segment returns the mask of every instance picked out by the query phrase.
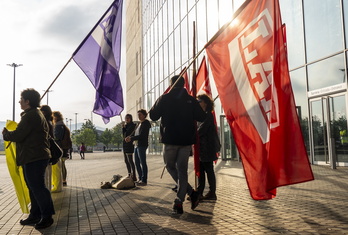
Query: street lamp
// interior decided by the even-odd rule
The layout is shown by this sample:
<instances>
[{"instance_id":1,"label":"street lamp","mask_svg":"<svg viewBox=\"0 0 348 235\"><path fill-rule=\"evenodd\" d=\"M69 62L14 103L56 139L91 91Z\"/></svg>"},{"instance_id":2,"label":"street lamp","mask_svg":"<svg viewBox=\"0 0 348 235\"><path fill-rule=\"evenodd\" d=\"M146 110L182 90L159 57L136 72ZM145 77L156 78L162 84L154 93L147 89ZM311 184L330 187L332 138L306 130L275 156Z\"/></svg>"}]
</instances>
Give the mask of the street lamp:
<instances>
[{"instance_id":1,"label":"street lamp","mask_svg":"<svg viewBox=\"0 0 348 235\"><path fill-rule=\"evenodd\" d=\"M13 64L8 64L6 65L10 66L14 68L14 72L13 87L13 118L12 118L14 122L15 120L15 73L16 67L22 66L24 65L20 64L12 63Z\"/></svg>"},{"instance_id":2,"label":"street lamp","mask_svg":"<svg viewBox=\"0 0 348 235\"><path fill-rule=\"evenodd\" d=\"M47 93L46 90L42 90L45 92L46 92L47 98L47 106L48 104L49 96L49 92L52 92L54 90L47 90Z\"/></svg>"},{"instance_id":3,"label":"street lamp","mask_svg":"<svg viewBox=\"0 0 348 235\"><path fill-rule=\"evenodd\" d=\"M79 113L75 113L75 133L77 130L77 114Z\"/></svg>"}]
</instances>

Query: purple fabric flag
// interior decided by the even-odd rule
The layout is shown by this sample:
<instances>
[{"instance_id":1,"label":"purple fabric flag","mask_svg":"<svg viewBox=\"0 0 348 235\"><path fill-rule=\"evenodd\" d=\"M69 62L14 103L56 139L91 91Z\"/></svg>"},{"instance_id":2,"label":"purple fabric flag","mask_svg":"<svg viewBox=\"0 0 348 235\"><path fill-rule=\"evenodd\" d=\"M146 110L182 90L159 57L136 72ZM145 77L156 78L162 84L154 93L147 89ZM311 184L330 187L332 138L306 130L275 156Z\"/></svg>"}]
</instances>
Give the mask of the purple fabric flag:
<instances>
[{"instance_id":1,"label":"purple fabric flag","mask_svg":"<svg viewBox=\"0 0 348 235\"><path fill-rule=\"evenodd\" d=\"M121 42L122 20L122 4L123 0L115 0L112 5L101 20L83 42L73 55L73 59L86 75L96 89L96 98L93 110L93 112L103 117L104 123L108 123L111 117L119 115L124 109L122 88L119 75L121 55Z\"/></svg>"}]
</instances>

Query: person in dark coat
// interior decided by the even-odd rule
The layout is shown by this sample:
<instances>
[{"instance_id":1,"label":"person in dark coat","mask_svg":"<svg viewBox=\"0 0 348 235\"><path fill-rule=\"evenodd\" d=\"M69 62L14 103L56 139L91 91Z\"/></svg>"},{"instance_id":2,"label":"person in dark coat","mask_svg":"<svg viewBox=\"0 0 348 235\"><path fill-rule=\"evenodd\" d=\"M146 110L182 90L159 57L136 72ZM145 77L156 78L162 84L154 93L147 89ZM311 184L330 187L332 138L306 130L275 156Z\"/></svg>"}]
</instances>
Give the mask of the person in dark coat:
<instances>
[{"instance_id":1,"label":"person in dark coat","mask_svg":"<svg viewBox=\"0 0 348 235\"><path fill-rule=\"evenodd\" d=\"M139 122L135 129L135 132L130 136L126 137L125 141L128 142L134 142L135 148L135 163L138 174L139 180L137 183L138 186L145 186L147 185L148 173L148 169L146 159L146 151L148 147L148 139L149 131L151 127L151 123L146 119L147 115L147 114L146 110L142 109L141 108L138 112L138 116Z\"/></svg>"},{"instance_id":2,"label":"person in dark coat","mask_svg":"<svg viewBox=\"0 0 348 235\"><path fill-rule=\"evenodd\" d=\"M173 214L183 214L183 203L185 199L185 195L188 194L191 200L191 209L195 209L198 205L199 201L199 193L193 190L193 189L188 182L188 161L192 146L195 142L196 138L196 121L204 121L206 115L198 103L196 99L189 95L184 87L184 78L179 76L173 76L171 82L172 90L168 93L160 96L149 112L151 120L155 121L161 118L160 130L161 136L161 141L164 145L163 156L166 168L173 179L178 186L177 195L174 201L173 210Z\"/></svg>"},{"instance_id":3,"label":"person in dark coat","mask_svg":"<svg viewBox=\"0 0 348 235\"><path fill-rule=\"evenodd\" d=\"M67 129L63 121L63 115L58 111L54 111L53 113L54 133L54 138L59 146L61 147L63 151L63 155L61 159L62 165L62 180L63 186L67 186L67 175L66 160L69 159L69 152L68 154L70 147L66 149L63 145L64 134L70 135L70 133L67 133L66 129Z\"/></svg>"},{"instance_id":4,"label":"person in dark coat","mask_svg":"<svg viewBox=\"0 0 348 235\"><path fill-rule=\"evenodd\" d=\"M134 180L132 181L137 181L135 169L135 165L133 159L134 147L133 142L127 142L125 141L126 137L130 136L134 134L136 125L133 121L132 115L128 113L125 117L125 123L122 129L123 137L123 145L124 161L125 161L128 172L128 176L132 178Z\"/></svg>"},{"instance_id":5,"label":"person in dark coat","mask_svg":"<svg viewBox=\"0 0 348 235\"><path fill-rule=\"evenodd\" d=\"M21 92L21 97L19 102L22 110L24 110L21 114L21 119L15 131L8 131L5 127L2 132L5 141L11 141L16 143L16 162L18 166L22 166L25 181L29 190L29 194L31 202L30 214L27 219L20 220L20 225L35 225L35 229L41 229L49 227L53 224L53 220L52 216L55 212L51 195L45 184L45 171L51 157L48 138L49 132L49 128L46 120L42 113L38 108L40 105L40 95L35 89L27 89Z\"/></svg>"},{"instance_id":6,"label":"person in dark coat","mask_svg":"<svg viewBox=\"0 0 348 235\"><path fill-rule=\"evenodd\" d=\"M217 129L214 120L213 111L214 107L214 103L212 99L206 94L202 94L197 97L199 103L202 108L207 114L206 119L202 122L198 122L197 127L198 127L199 143L200 170L198 186L198 191L202 196L205 187L205 183L206 175L209 183L209 192L201 199L206 200L216 200L216 180L213 163L217 160L217 156L216 149L214 145L214 137L216 134Z\"/></svg>"}]
</instances>

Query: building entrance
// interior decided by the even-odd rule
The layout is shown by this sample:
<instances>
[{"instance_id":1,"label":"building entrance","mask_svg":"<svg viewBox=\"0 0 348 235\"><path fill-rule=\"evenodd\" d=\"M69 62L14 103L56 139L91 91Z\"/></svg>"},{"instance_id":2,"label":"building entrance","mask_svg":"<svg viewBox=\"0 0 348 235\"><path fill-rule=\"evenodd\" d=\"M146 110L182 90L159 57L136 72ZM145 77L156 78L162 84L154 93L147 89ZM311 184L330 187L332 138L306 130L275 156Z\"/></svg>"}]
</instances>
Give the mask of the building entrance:
<instances>
[{"instance_id":1,"label":"building entrance","mask_svg":"<svg viewBox=\"0 0 348 235\"><path fill-rule=\"evenodd\" d=\"M311 150L312 160L314 164L330 164L333 169L337 165L348 165L348 138L347 127L346 96L345 92L335 95L325 96L310 100L311 122Z\"/></svg>"}]
</instances>

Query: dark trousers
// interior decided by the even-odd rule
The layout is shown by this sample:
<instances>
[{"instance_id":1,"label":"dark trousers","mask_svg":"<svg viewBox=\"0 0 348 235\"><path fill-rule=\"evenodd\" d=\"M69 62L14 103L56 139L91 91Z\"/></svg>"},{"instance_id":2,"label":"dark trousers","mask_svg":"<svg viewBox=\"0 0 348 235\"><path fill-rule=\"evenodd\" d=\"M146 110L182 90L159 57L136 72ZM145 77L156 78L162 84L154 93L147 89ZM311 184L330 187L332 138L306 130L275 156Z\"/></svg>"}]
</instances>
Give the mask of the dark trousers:
<instances>
[{"instance_id":1,"label":"dark trousers","mask_svg":"<svg viewBox=\"0 0 348 235\"><path fill-rule=\"evenodd\" d=\"M213 167L214 162L204 162L200 161L200 175L198 183L198 192L202 195L205 187L205 181L206 175L207 175L209 186L210 191L215 193L216 191L216 179L214 169L214 165Z\"/></svg>"},{"instance_id":2,"label":"dark trousers","mask_svg":"<svg viewBox=\"0 0 348 235\"><path fill-rule=\"evenodd\" d=\"M141 146L137 146L135 149L135 163L137 170L139 178L142 182L147 183L148 169L146 161L146 151L147 147Z\"/></svg>"},{"instance_id":3,"label":"dark trousers","mask_svg":"<svg viewBox=\"0 0 348 235\"><path fill-rule=\"evenodd\" d=\"M44 176L45 178L45 171L49 161L48 158L44 160L40 160L23 165L23 170L24 176L29 192L31 203L30 216L37 218L45 218L50 217L55 213L50 191L46 188L45 181Z\"/></svg>"},{"instance_id":4,"label":"dark trousers","mask_svg":"<svg viewBox=\"0 0 348 235\"><path fill-rule=\"evenodd\" d=\"M128 173L129 175L130 173L134 180L136 178L135 167L135 165L133 159L133 153L124 153L124 161L125 161Z\"/></svg>"}]
</instances>

